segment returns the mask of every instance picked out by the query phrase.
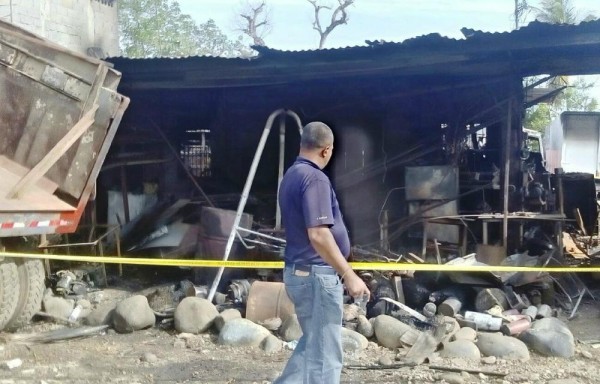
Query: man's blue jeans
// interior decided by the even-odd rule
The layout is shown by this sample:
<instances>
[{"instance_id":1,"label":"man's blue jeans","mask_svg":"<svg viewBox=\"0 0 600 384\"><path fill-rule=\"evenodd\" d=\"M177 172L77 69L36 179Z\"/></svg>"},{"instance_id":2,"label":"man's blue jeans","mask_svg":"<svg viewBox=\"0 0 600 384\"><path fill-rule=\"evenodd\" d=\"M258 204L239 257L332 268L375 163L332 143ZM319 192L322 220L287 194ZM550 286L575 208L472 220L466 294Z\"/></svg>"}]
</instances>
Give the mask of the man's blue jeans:
<instances>
[{"instance_id":1,"label":"man's blue jeans","mask_svg":"<svg viewBox=\"0 0 600 384\"><path fill-rule=\"evenodd\" d=\"M287 293L294 304L296 313L303 333L282 374L274 383L279 384L337 384L340 380L343 355L341 341L341 329L343 309L343 286L338 276L332 268L315 266L309 267L310 272L295 270L294 266L286 266L284 270L284 281Z\"/></svg>"}]
</instances>

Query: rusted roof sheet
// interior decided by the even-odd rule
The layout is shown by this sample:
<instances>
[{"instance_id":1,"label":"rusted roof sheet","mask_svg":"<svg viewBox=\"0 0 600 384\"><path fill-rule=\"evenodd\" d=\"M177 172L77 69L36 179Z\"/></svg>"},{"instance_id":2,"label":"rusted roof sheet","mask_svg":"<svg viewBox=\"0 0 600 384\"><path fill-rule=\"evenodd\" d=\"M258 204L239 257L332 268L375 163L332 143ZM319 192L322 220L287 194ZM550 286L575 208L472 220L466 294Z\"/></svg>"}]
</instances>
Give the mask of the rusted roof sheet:
<instances>
[{"instance_id":1,"label":"rusted roof sheet","mask_svg":"<svg viewBox=\"0 0 600 384\"><path fill-rule=\"evenodd\" d=\"M285 51L262 47L254 47L259 53L258 57L250 59L231 59L208 57L194 57L178 59L138 59L116 58L110 59L123 74L123 86L140 89L157 88L216 88L281 84L302 81L380 76L384 77L449 76L470 78L488 76L526 76L542 74L569 75L600 73L600 19L575 25L558 25L535 22L512 32L492 33L463 29L466 39L454 39L432 34L417 37L397 43L389 42L370 42L365 46L322 50L300 51Z\"/></svg>"}]
</instances>

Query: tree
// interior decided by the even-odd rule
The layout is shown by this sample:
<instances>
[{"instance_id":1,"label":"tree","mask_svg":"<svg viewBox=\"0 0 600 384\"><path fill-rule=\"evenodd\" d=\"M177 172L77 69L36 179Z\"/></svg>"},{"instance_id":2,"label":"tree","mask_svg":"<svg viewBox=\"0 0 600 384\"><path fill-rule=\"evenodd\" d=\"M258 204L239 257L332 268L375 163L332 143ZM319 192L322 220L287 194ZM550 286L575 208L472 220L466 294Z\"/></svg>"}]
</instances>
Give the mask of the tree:
<instances>
[{"instance_id":1,"label":"tree","mask_svg":"<svg viewBox=\"0 0 600 384\"><path fill-rule=\"evenodd\" d=\"M197 48L195 55L199 55L227 57L248 57L253 55L253 51L248 46L243 43L241 35L237 40L230 40L221 30L216 24L214 20L210 19L206 22L199 25L197 34L195 36Z\"/></svg>"},{"instance_id":2,"label":"tree","mask_svg":"<svg viewBox=\"0 0 600 384\"><path fill-rule=\"evenodd\" d=\"M534 130L540 132L544 132L545 129L555 117L550 104L542 103L534 106L528 109L525 117L523 120L523 127Z\"/></svg>"},{"instance_id":3,"label":"tree","mask_svg":"<svg viewBox=\"0 0 600 384\"><path fill-rule=\"evenodd\" d=\"M240 36L237 40L231 40L223 33L212 19L200 25L196 24L190 15L182 13L179 4L176 0L120 0L118 12L120 35L120 44L124 56L135 58L146 57L179 57L205 55L212 56L234 57L239 56L246 57L253 53L242 41Z\"/></svg>"},{"instance_id":4,"label":"tree","mask_svg":"<svg viewBox=\"0 0 600 384\"><path fill-rule=\"evenodd\" d=\"M255 3L246 0L244 7L239 13L240 21L239 30L253 40L254 45L263 46L265 45L264 36L270 32L271 25L268 6L266 4L265 0Z\"/></svg>"},{"instance_id":5,"label":"tree","mask_svg":"<svg viewBox=\"0 0 600 384\"><path fill-rule=\"evenodd\" d=\"M598 109L598 101L589 95L589 89L595 85L587 82L583 78L577 78L571 85L571 79L567 76L559 76L554 77L550 82L554 87L567 86L566 89L553 100L552 104L548 105L541 104L528 109L524 121L524 125L528 128L542 131L550 122L564 111L593 111ZM575 24L581 20L571 0L541 0L540 7L529 7L536 12L536 20L554 24ZM594 17L593 15L588 15L582 20L587 20Z\"/></svg>"},{"instance_id":6,"label":"tree","mask_svg":"<svg viewBox=\"0 0 600 384\"><path fill-rule=\"evenodd\" d=\"M574 24L577 20L574 6L572 4L571 0L541 0L540 7L532 7L536 12L536 19L539 21L555 24Z\"/></svg>"},{"instance_id":7,"label":"tree","mask_svg":"<svg viewBox=\"0 0 600 384\"><path fill-rule=\"evenodd\" d=\"M316 0L306 0L314 6L314 18L313 27L319 34L320 38L319 45L319 49L323 48L328 37L333 30L340 25L347 24L349 17L347 12L347 8L352 5L353 5L355 0L337 0L338 4L332 13L329 25L323 28L320 18L320 14L323 9L331 10L333 8L328 5L322 5Z\"/></svg>"},{"instance_id":8,"label":"tree","mask_svg":"<svg viewBox=\"0 0 600 384\"><path fill-rule=\"evenodd\" d=\"M530 12L531 8L526 0L514 0L515 5L514 7L514 11L515 29L518 29L525 20Z\"/></svg>"},{"instance_id":9,"label":"tree","mask_svg":"<svg viewBox=\"0 0 600 384\"><path fill-rule=\"evenodd\" d=\"M189 15L183 14L177 1L171 0L120 0L118 12L120 35L120 44L124 55L128 57L175 57L195 55L197 51L197 43L198 27Z\"/></svg>"}]
</instances>

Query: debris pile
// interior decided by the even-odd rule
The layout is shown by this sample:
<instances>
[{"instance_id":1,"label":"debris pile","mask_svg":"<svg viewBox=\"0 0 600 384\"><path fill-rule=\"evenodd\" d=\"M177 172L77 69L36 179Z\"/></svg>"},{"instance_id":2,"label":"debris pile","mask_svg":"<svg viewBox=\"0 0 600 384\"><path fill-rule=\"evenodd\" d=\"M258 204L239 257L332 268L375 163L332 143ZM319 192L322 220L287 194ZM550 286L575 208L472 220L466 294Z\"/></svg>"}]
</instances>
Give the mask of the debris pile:
<instances>
[{"instance_id":1,"label":"debris pile","mask_svg":"<svg viewBox=\"0 0 600 384\"><path fill-rule=\"evenodd\" d=\"M411 364L434 363L441 358L460 358L489 362L493 359L529 360L531 351L547 356L572 357L575 352L575 340L567 326L555 316L568 306L561 307L553 290L553 280L547 274L509 273L502 274L484 273L466 275L460 272L444 273L383 272L363 272L359 274L369 285L373 296L361 302L348 297L344 305L342 342L345 352L358 352L366 349L370 340L395 352L397 362L388 364ZM174 329L185 339L185 335L208 333L218 335L217 343L228 346L253 346L271 353L294 348L302 333L292 304L287 296L282 282L257 280L232 280L226 292L215 296L214 303L207 300L208 287L195 285L190 281L152 287L115 303L102 302L101 291L89 287L84 291L78 281L84 276L63 270L55 281L54 290L48 288L43 301L44 313L49 319L92 331L76 335L91 335L110 327L121 334L157 326L166 329ZM537 265L541 258L518 253L506 259L508 265ZM57 340L55 335L34 338L20 337L22 342L45 342ZM464 258L454 259L450 263L478 263L472 254ZM67 276L72 278L68 285L64 283Z\"/></svg>"}]
</instances>

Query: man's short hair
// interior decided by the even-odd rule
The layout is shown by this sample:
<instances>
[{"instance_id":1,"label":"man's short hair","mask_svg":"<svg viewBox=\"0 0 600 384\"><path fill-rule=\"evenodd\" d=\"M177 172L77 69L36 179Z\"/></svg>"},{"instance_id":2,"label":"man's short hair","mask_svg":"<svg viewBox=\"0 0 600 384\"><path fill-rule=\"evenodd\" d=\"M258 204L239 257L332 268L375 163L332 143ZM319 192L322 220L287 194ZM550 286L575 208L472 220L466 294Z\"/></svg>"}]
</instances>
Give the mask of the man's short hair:
<instances>
[{"instance_id":1,"label":"man's short hair","mask_svg":"<svg viewBox=\"0 0 600 384\"><path fill-rule=\"evenodd\" d=\"M316 122L311 122L304 126L301 137L301 147L307 149L314 149L323 148L329 145L332 145L334 140L332 131L330 127L323 122L315 121Z\"/></svg>"}]
</instances>

